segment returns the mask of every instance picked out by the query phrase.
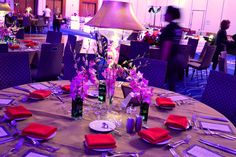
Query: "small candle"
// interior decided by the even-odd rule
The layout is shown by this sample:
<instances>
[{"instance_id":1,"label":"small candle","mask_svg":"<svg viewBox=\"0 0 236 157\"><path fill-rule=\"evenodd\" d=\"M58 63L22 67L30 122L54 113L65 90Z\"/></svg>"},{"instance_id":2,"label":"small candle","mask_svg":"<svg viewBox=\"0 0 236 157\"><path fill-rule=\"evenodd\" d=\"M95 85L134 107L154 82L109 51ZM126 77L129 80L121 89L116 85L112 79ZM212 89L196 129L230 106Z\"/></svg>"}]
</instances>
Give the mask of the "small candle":
<instances>
[{"instance_id":1,"label":"small candle","mask_svg":"<svg viewBox=\"0 0 236 157\"><path fill-rule=\"evenodd\" d=\"M142 116L136 116L135 127L135 131L138 132L141 130L142 126Z\"/></svg>"},{"instance_id":2,"label":"small candle","mask_svg":"<svg viewBox=\"0 0 236 157\"><path fill-rule=\"evenodd\" d=\"M127 120L126 127L127 133L133 133L134 127L134 119L132 118L128 118Z\"/></svg>"}]
</instances>

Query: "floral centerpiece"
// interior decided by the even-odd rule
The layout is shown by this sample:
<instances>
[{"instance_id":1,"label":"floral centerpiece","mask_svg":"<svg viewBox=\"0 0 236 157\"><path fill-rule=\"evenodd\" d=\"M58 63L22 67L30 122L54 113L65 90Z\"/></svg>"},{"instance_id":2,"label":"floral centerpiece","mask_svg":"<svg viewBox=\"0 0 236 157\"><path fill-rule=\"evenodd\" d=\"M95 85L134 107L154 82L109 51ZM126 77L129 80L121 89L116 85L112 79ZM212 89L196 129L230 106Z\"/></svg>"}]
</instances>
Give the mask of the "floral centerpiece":
<instances>
[{"instance_id":1,"label":"floral centerpiece","mask_svg":"<svg viewBox=\"0 0 236 157\"><path fill-rule=\"evenodd\" d=\"M142 117L144 122L147 122L148 117L148 113L149 105L151 102L151 98L153 94L153 88L150 88L148 85L148 80L146 80L143 76L143 74L138 71L138 73L136 67L133 67L129 72L129 77L128 75L127 79L130 83L130 87L132 88L131 96L136 98L139 101L140 105L140 114Z\"/></svg>"},{"instance_id":2,"label":"floral centerpiece","mask_svg":"<svg viewBox=\"0 0 236 157\"><path fill-rule=\"evenodd\" d=\"M76 75L72 80L70 88L72 100L72 116L74 119L81 118L82 118L83 110L83 101L87 95L88 93L89 87L91 84L91 83L95 85L97 84L96 74L96 70L92 67L95 65L95 62L90 60L88 69L82 67L80 72L79 70L77 73L77 77Z\"/></svg>"},{"instance_id":3,"label":"floral centerpiece","mask_svg":"<svg viewBox=\"0 0 236 157\"><path fill-rule=\"evenodd\" d=\"M158 39L159 31L153 31L152 35L151 33L147 31L145 34L144 38L143 36L143 41L146 42L151 45L158 46L159 46L159 40Z\"/></svg>"}]
</instances>

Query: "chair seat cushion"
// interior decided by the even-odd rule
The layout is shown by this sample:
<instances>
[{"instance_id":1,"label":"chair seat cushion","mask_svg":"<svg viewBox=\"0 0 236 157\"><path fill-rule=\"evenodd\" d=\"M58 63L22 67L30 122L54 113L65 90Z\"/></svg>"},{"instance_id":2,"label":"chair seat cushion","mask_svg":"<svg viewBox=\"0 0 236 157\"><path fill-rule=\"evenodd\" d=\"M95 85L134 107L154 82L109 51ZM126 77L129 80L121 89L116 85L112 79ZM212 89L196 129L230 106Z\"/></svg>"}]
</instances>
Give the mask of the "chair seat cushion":
<instances>
[{"instance_id":1,"label":"chair seat cushion","mask_svg":"<svg viewBox=\"0 0 236 157\"><path fill-rule=\"evenodd\" d=\"M201 64L196 62L190 62L187 64L191 67L195 68L199 68Z\"/></svg>"}]
</instances>

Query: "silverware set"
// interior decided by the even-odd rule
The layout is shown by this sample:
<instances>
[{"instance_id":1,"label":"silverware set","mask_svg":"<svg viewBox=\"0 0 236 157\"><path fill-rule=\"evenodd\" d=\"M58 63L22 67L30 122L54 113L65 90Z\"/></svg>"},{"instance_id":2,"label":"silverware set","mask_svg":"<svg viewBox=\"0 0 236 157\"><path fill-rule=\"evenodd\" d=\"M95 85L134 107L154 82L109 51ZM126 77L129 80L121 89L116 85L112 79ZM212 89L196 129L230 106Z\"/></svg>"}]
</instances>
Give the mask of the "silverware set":
<instances>
[{"instance_id":1,"label":"silverware set","mask_svg":"<svg viewBox=\"0 0 236 157\"><path fill-rule=\"evenodd\" d=\"M173 157L179 157L179 156L175 150L175 148L176 148L181 145L184 144L188 144L189 143L191 139L191 135L187 135L184 139L177 141L173 143L169 143L168 146L170 147L169 150Z\"/></svg>"},{"instance_id":2,"label":"silverware set","mask_svg":"<svg viewBox=\"0 0 236 157\"><path fill-rule=\"evenodd\" d=\"M220 133L213 131L209 129L205 130L203 130L206 135L213 135L224 138L230 140L236 140L236 136L231 135L224 133Z\"/></svg>"},{"instance_id":3,"label":"silverware set","mask_svg":"<svg viewBox=\"0 0 236 157\"><path fill-rule=\"evenodd\" d=\"M146 151L134 152L121 152L110 151L102 153L102 157L138 157L144 154L145 152Z\"/></svg>"}]
</instances>

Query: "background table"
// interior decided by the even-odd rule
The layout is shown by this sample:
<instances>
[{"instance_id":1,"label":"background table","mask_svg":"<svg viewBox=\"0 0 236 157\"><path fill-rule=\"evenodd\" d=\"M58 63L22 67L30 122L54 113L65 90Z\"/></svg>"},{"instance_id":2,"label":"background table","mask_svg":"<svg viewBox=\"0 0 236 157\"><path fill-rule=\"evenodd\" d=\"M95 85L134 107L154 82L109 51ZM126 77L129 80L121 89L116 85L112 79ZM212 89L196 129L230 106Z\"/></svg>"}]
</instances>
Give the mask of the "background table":
<instances>
[{"instance_id":1,"label":"background table","mask_svg":"<svg viewBox=\"0 0 236 157\"><path fill-rule=\"evenodd\" d=\"M35 122L54 126L58 128L57 135L52 139L45 143L47 144L62 148L51 155L60 156L89 156L93 155L98 156L102 154L100 153L85 154L83 143L85 134L96 133L88 128L89 123L97 118L94 110L96 105L92 102L98 101L95 99L89 99L84 102L84 118L80 120L72 120L69 112L71 108L71 99L69 95L63 95L61 96L65 102L63 105L56 97L52 96L42 101L34 101L20 102L21 99L24 98L27 93L12 88L0 90L0 95L2 98L1 93L16 94L20 97L12 97L16 99L15 103L22 104L32 112L33 116L26 120L18 122L18 128L21 130L30 123ZM117 110L119 114L115 115L122 117L122 126L116 129L120 132L121 137L114 133L114 136L117 142L117 146L116 151L134 151L138 152L141 150L145 150L144 157L149 157L153 156L164 157L172 156L166 146L162 146L152 145L140 139L137 134L127 134L125 127L126 119L132 115L127 114L123 111ZM185 104L180 106L176 106L173 110L159 110L153 105L150 106L149 113L149 117L147 125L150 127L158 127L165 128L164 123L169 114L174 114L187 116L190 120L193 114L202 115L209 115L217 117L225 117L213 109L197 101L192 104ZM177 148L175 151L181 155L182 151L194 144L202 145L223 155L229 157L234 155L232 155L213 148L208 147L198 142L199 139L202 138L236 149L235 141L226 140L216 136L204 135L203 130L193 130L180 131L170 130L170 134L173 138L172 141L176 141L185 138L187 134L193 136L189 144L185 144ZM114 99L114 108L118 108L123 100L123 95L120 87L116 87ZM16 141L0 145L0 152L4 152L9 148L13 147L18 142ZM154 90L153 103L157 94L170 92L162 89L155 88ZM21 149L19 153L12 156L20 156L32 147L28 147L24 145ZM57 85L64 85L70 83L67 81L57 81ZM235 133L235 128L230 122L229 124ZM32 90L27 84L22 87ZM9 129L8 124L3 123L4 126ZM35 149L41 152L47 153L47 152L37 149ZM93 107L89 108L89 104L93 104ZM3 110L0 110L0 114L3 114ZM48 83L43 83L48 85ZM138 114L138 107L137 112Z\"/></svg>"}]
</instances>

